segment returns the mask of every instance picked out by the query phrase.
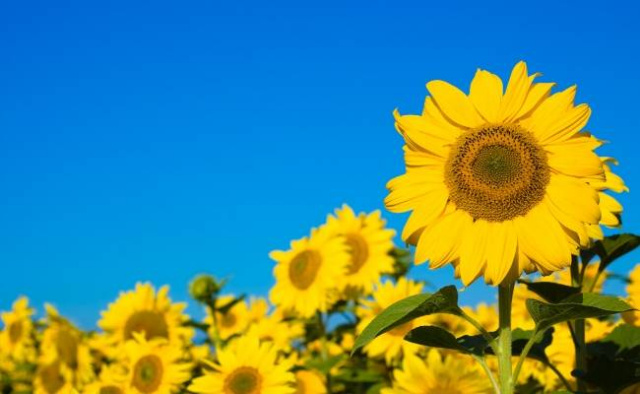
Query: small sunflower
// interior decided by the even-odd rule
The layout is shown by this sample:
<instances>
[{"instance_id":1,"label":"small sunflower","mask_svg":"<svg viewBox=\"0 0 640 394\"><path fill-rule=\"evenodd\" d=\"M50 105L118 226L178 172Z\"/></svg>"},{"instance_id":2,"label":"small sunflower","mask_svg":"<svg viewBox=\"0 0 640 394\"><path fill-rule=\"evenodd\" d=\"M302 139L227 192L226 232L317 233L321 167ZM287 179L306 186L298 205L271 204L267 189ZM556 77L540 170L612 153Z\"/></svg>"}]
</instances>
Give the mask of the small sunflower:
<instances>
[{"instance_id":1,"label":"small sunflower","mask_svg":"<svg viewBox=\"0 0 640 394\"><path fill-rule=\"evenodd\" d=\"M295 394L326 394L327 392L325 384L322 378L316 372L307 370L300 370L295 373L295 385L296 389Z\"/></svg>"},{"instance_id":2,"label":"small sunflower","mask_svg":"<svg viewBox=\"0 0 640 394\"><path fill-rule=\"evenodd\" d=\"M291 363L278 363L277 350L267 343L260 343L256 337L244 336L235 340L227 348L219 350L218 357L218 364L211 364L213 371L207 372L202 376L194 379L187 390L195 393L226 394L291 394L296 391L293 387L294 375L289 371Z\"/></svg>"},{"instance_id":3,"label":"small sunflower","mask_svg":"<svg viewBox=\"0 0 640 394\"><path fill-rule=\"evenodd\" d=\"M396 369L393 374L393 388L382 388L381 394L488 394L493 392L487 378L479 367L471 360L455 354L450 354L444 357L435 349L431 349L428 353L426 362L414 355L408 355L404 358L401 369Z\"/></svg>"},{"instance_id":4,"label":"small sunflower","mask_svg":"<svg viewBox=\"0 0 640 394\"><path fill-rule=\"evenodd\" d=\"M42 335L41 352L39 364L50 366L56 364L56 370L63 374L66 381L70 382L77 387L81 387L86 383L94 379L95 375L92 364L93 360L91 355L90 348L82 331L81 331L60 315L53 306L46 304L45 307L47 314L47 326ZM48 372L54 369L47 369Z\"/></svg>"},{"instance_id":5,"label":"small sunflower","mask_svg":"<svg viewBox=\"0 0 640 394\"><path fill-rule=\"evenodd\" d=\"M168 342L161 338L147 340L140 332L134 334L134 339L129 341L125 345L128 358L128 373L126 383L126 392L134 394L152 393L167 394L179 391L181 385L190 378L191 364L180 361L182 354L181 348Z\"/></svg>"},{"instance_id":6,"label":"small sunflower","mask_svg":"<svg viewBox=\"0 0 640 394\"><path fill-rule=\"evenodd\" d=\"M304 328L302 323L297 321L285 321L277 314L272 314L250 325L246 334L258 337L261 342L271 342L276 349L285 352L291 351L294 341L304 336Z\"/></svg>"},{"instance_id":7,"label":"small sunflower","mask_svg":"<svg viewBox=\"0 0 640 394\"><path fill-rule=\"evenodd\" d=\"M225 340L234 335L243 333L247 328L251 321L251 316L245 301L237 301L229 310L224 313L216 312L216 328L221 339ZM235 300L235 297L230 295L224 295L219 298L217 302L220 307L227 305ZM211 312L209 308L207 308L207 315L204 321L210 325L209 334L213 336L213 320L211 316Z\"/></svg>"},{"instance_id":8,"label":"small sunflower","mask_svg":"<svg viewBox=\"0 0 640 394\"><path fill-rule=\"evenodd\" d=\"M566 268L580 247L587 247L593 239L602 239L600 197L606 176L601 160L593 151L602 143L583 131L591 112L586 104L574 105L576 86L551 95L552 83L533 83L538 74L528 75L526 63L520 62L514 67L505 93L500 77L480 69L472 80L469 96L445 81L431 81L426 85L432 97L427 97L422 115L401 115L395 111L396 128L405 139L406 173L390 181L387 186L390 192L384 203L393 212L412 211L403 231L402 238L416 247L415 260L418 265L428 260L433 270L451 262L466 286L482 275L487 283L495 285L516 279L524 272L538 271L545 275Z\"/></svg>"},{"instance_id":9,"label":"small sunflower","mask_svg":"<svg viewBox=\"0 0 640 394\"><path fill-rule=\"evenodd\" d=\"M396 231L385 228L385 222L381 217L380 211L375 211L369 214L361 213L356 216L353 210L345 204L341 209L336 209L335 216L329 215L327 219L327 227L336 234L342 236L348 247L350 255L350 260L346 274L342 279L347 290L370 292L375 284L379 282L381 274L392 272L394 260L389 254L394 247L393 240Z\"/></svg>"},{"instance_id":10,"label":"small sunflower","mask_svg":"<svg viewBox=\"0 0 640 394\"><path fill-rule=\"evenodd\" d=\"M101 371L99 379L87 385L82 392L84 394L126 394L126 382L127 378L120 365L114 364L110 366L104 366Z\"/></svg>"},{"instance_id":11,"label":"small sunflower","mask_svg":"<svg viewBox=\"0 0 640 394\"><path fill-rule=\"evenodd\" d=\"M360 319L356 329L359 335L373 319L384 310L396 302L413 295L420 294L423 289L423 284L401 277L395 285L390 279L375 287L373 292L372 299L364 299L355 311ZM365 346L364 351L371 357L382 357L383 355L388 365L404 355L418 351L421 347L404 340L405 335L414 328L423 325L428 324L429 319L425 317L413 320L391 330L386 333L381 335Z\"/></svg>"},{"instance_id":12,"label":"small sunflower","mask_svg":"<svg viewBox=\"0 0 640 394\"><path fill-rule=\"evenodd\" d=\"M54 361L50 363L38 365L33 382L33 388L34 394L67 394L78 393L74 388L72 381L65 376L60 361Z\"/></svg>"},{"instance_id":13,"label":"small sunflower","mask_svg":"<svg viewBox=\"0 0 640 394\"><path fill-rule=\"evenodd\" d=\"M0 319L3 324L3 329L0 333L0 353L7 356L16 361L25 361L33 355L33 349L34 343L32 335L33 333L33 325L32 316L34 313L33 309L28 306L29 302L27 297L21 297L13 303L11 311L0 313Z\"/></svg>"},{"instance_id":14,"label":"small sunflower","mask_svg":"<svg viewBox=\"0 0 640 394\"><path fill-rule=\"evenodd\" d=\"M139 332L144 333L146 339L161 338L167 339L171 342L189 342L194 334L193 330L182 325L189 317L183 311L187 305L183 303L173 303L168 296L169 286L163 286L156 292L152 285L147 283L138 283L134 290L121 293L118 299L109 305L108 310L101 313L102 317L97 325L108 333L112 342L122 344L133 338L134 333Z\"/></svg>"},{"instance_id":15,"label":"small sunflower","mask_svg":"<svg viewBox=\"0 0 640 394\"><path fill-rule=\"evenodd\" d=\"M337 298L337 286L347 269L350 257L347 247L341 238L333 236L330 230L324 226L317 229L313 229L309 238L304 238L291 242L291 249L287 251L274 251L270 253L270 257L277 262L274 272L276 283L270 293L271 302L279 307L292 310L302 317L310 317L318 311L325 312Z\"/></svg>"}]
</instances>

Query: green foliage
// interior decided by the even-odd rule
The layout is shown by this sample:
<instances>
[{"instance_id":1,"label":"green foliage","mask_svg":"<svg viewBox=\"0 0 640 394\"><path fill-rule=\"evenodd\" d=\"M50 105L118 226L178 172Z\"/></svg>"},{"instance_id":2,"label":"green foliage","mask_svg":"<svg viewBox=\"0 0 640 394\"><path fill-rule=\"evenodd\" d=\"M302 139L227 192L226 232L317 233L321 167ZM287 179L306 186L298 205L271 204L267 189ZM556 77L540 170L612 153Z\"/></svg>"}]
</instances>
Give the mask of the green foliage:
<instances>
[{"instance_id":1,"label":"green foliage","mask_svg":"<svg viewBox=\"0 0 640 394\"><path fill-rule=\"evenodd\" d=\"M546 330L541 334L532 330L531 331L527 331L517 328L512 333L512 353L515 357L521 355L526 343L535 335L533 344L526 355L526 357L538 360L548 364L549 361L544 350L552 343L552 336L554 329L550 328Z\"/></svg>"},{"instance_id":2,"label":"green foliage","mask_svg":"<svg viewBox=\"0 0 640 394\"><path fill-rule=\"evenodd\" d=\"M406 341L425 346L459 351L463 353L479 355L483 354L488 345L486 340L481 336L465 336L458 338L443 328L435 326L423 326L412 329L405 337Z\"/></svg>"},{"instance_id":3,"label":"green foliage","mask_svg":"<svg viewBox=\"0 0 640 394\"><path fill-rule=\"evenodd\" d=\"M572 295L559 303L551 304L531 299L526 300L526 305L529 312L536 324L538 330L543 330L555 324L572 320L601 317L631 310L632 309L627 303L616 297L590 293Z\"/></svg>"},{"instance_id":4,"label":"green foliage","mask_svg":"<svg viewBox=\"0 0 640 394\"><path fill-rule=\"evenodd\" d=\"M634 234L626 233L604 237L604 239L595 243L593 247L582 252L582 260L586 265L596 254L600 259L599 271L604 271L606 267L620 257L632 251L640 245L640 237Z\"/></svg>"},{"instance_id":5,"label":"green foliage","mask_svg":"<svg viewBox=\"0 0 640 394\"><path fill-rule=\"evenodd\" d=\"M553 303L558 303L570 296L580 293L580 289L575 287L560 284L551 282L533 282L522 280L518 281L527 286L527 288L548 302Z\"/></svg>"},{"instance_id":6,"label":"green foliage","mask_svg":"<svg viewBox=\"0 0 640 394\"><path fill-rule=\"evenodd\" d=\"M365 346L378 336L394 328L406 323L419 317L437 313L447 313L458 315L461 313L458 303L458 294L455 286L447 286L440 289L435 293L429 295L428 293L411 296L395 303L383 311L377 316L373 320L356 340L352 353Z\"/></svg>"}]
</instances>

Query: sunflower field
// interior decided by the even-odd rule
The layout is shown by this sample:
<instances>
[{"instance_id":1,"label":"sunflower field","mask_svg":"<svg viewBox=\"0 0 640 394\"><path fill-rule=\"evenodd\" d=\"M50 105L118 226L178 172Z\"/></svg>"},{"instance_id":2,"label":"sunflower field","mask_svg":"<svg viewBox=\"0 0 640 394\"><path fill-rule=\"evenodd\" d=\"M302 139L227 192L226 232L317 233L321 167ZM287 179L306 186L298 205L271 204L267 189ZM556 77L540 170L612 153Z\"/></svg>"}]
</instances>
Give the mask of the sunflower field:
<instances>
[{"instance_id":1,"label":"sunflower field","mask_svg":"<svg viewBox=\"0 0 640 394\"><path fill-rule=\"evenodd\" d=\"M289 249L272 251L274 284L267 297L227 293L225 280L209 274L199 275L189 285L192 301L206 313L204 319L193 319L185 313L186 304L172 301L167 287L144 282L125 290L104 307L95 330L81 330L50 305L44 305L45 318L37 319L27 297L20 297L0 317L0 392L5 393L81 393L344 394L497 393L640 393L640 264L623 276L610 269L640 244L640 236L618 232L623 209L611 193L629 192L622 179L611 171L616 160L595 154L603 142L584 129L592 112L587 104L575 104L575 86L556 93L552 82L537 82L523 61L515 65L505 87L501 78L485 70L476 71L468 94L444 81L431 81L421 115L393 113L398 134L404 139L405 173L389 181L385 207L392 213L411 212L400 234L388 227L380 211L361 213L344 204L304 236L291 241ZM432 269L453 265L456 283L439 289L411 274L425 264ZM496 290L495 302L461 306L457 293L478 280ZM614 281L626 293L620 297L602 294L606 281Z\"/></svg>"}]
</instances>

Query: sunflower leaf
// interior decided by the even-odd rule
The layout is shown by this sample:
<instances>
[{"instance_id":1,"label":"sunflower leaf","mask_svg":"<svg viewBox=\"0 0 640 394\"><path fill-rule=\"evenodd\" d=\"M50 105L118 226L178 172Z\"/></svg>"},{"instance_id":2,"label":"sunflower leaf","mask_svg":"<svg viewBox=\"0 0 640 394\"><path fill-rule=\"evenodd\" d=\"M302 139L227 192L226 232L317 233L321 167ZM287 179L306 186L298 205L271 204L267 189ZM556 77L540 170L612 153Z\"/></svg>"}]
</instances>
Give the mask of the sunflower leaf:
<instances>
[{"instance_id":1,"label":"sunflower leaf","mask_svg":"<svg viewBox=\"0 0 640 394\"><path fill-rule=\"evenodd\" d=\"M353 347L352 354L372 341L378 336L412 320L424 316L437 313L447 313L456 315L460 314L460 309L457 304L458 298L458 294L455 286L446 286L431 294L421 294L410 296L391 305L374 318L358 337Z\"/></svg>"},{"instance_id":2,"label":"sunflower leaf","mask_svg":"<svg viewBox=\"0 0 640 394\"><path fill-rule=\"evenodd\" d=\"M602 240L595 243L593 247L582 252L581 255L583 263L587 263L596 255L598 255L600 259L600 263L599 270L602 271L609 265L617 259L631 252L639 246L640 246L640 237L634 234L626 233L607 236Z\"/></svg>"},{"instance_id":3,"label":"sunflower leaf","mask_svg":"<svg viewBox=\"0 0 640 394\"><path fill-rule=\"evenodd\" d=\"M552 303L558 303L570 296L574 295L580 292L580 288L573 287L551 282L531 282L520 279L519 283L525 284L529 290L540 296L546 301Z\"/></svg>"},{"instance_id":4,"label":"sunflower leaf","mask_svg":"<svg viewBox=\"0 0 640 394\"><path fill-rule=\"evenodd\" d=\"M552 340L553 328L548 328L542 335L538 334L533 345L526 356L526 357L538 360L544 362L549 362L545 353L545 349L551 344ZM535 331L527 331L520 329L515 329L512 334L512 354L516 356L521 354L526 344L535 333Z\"/></svg>"},{"instance_id":5,"label":"sunflower leaf","mask_svg":"<svg viewBox=\"0 0 640 394\"><path fill-rule=\"evenodd\" d=\"M481 336L465 336L457 338L451 333L443 328L435 326L421 326L410 331L404 338L409 342L429 347L454 350L464 353L482 355L488 345L486 340Z\"/></svg>"},{"instance_id":6,"label":"sunflower leaf","mask_svg":"<svg viewBox=\"0 0 640 394\"><path fill-rule=\"evenodd\" d=\"M608 296L592 293L581 293L568 297L559 303L551 304L529 298L526 302L527 309L534 320L539 331L543 330L555 324L571 320L600 317L628 311L633 309L627 303L616 297Z\"/></svg>"}]
</instances>

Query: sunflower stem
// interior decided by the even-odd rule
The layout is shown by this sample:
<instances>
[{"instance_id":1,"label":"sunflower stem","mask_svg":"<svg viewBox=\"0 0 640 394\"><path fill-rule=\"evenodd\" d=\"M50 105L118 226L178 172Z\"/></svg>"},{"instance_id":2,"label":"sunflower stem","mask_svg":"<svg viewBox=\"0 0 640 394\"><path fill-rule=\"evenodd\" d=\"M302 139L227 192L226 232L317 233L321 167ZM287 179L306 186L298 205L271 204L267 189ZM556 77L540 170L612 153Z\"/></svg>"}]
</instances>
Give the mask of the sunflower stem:
<instances>
[{"instance_id":1,"label":"sunflower stem","mask_svg":"<svg viewBox=\"0 0 640 394\"><path fill-rule=\"evenodd\" d=\"M213 297L206 301L207 308L208 307L212 317L211 334L215 352L220 352L222 342L219 334L217 318L216 313L216 299L217 298Z\"/></svg>"},{"instance_id":2,"label":"sunflower stem","mask_svg":"<svg viewBox=\"0 0 640 394\"><path fill-rule=\"evenodd\" d=\"M514 283L500 284L498 288L499 322L498 351L498 364L501 394L513 394L514 385L512 371L512 344L511 321L511 311Z\"/></svg>"},{"instance_id":3,"label":"sunflower stem","mask_svg":"<svg viewBox=\"0 0 640 394\"><path fill-rule=\"evenodd\" d=\"M585 333L585 319L577 319L571 323L575 348L575 367L579 374L577 378L577 384L578 392L586 392L587 386L583 379L581 378L587 371L587 355ZM584 273L586 270L586 264L583 264L582 274L581 272L580 274L578 257L572 256L571 268L572 282L573 286L578 287L582 289Z\"/></svg>"},{"instance_id":4,"label":"sunflower stem","mask_svg":"<svg viewBox=\"0 0 640 394\"><path fill-rule=\"evenodd\" d=\"M487 342L491 347L493 351L497 354L498 350L496 341L494 337L477 321L461 309L460 310L460 316L468 322L477 329L480 334L487 340Z\"/></svg>"}]
</instances>

